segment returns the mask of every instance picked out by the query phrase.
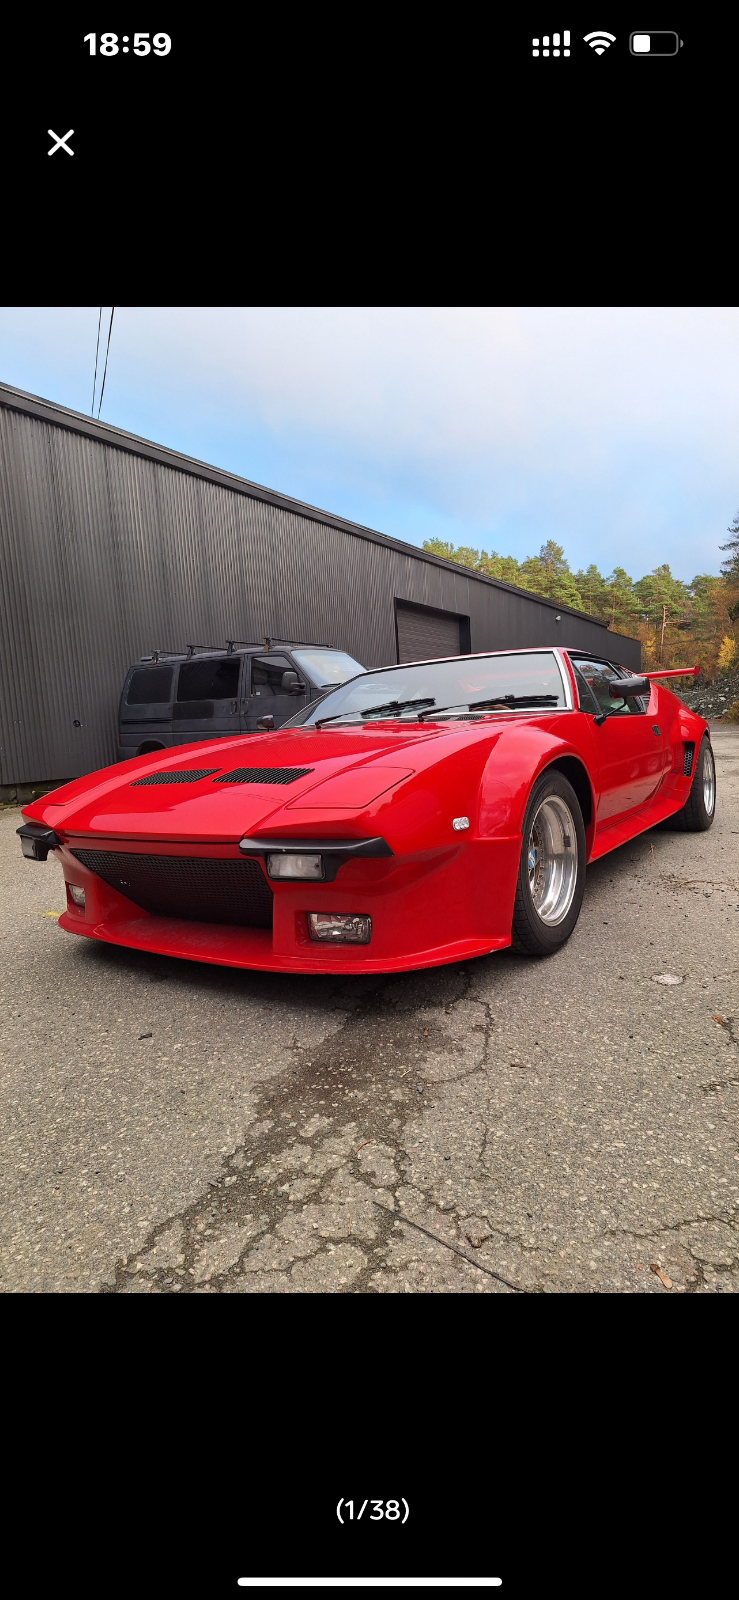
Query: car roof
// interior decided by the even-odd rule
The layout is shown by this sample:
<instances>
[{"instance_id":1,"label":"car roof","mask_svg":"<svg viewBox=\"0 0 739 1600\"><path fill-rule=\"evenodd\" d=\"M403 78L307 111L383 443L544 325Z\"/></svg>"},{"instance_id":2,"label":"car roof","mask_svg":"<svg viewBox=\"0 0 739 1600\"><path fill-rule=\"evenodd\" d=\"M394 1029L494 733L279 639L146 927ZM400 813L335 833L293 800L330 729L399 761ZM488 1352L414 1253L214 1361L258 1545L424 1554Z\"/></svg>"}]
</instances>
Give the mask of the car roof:
<instances>
[{"instance_id":1,"label":"car roof","mask_svg":"<svg viewBox=\"0 0 739 1600\"><path fill-rule=\"evenodd\" d=\"M365 669L365 675L375 675L385 672L396 671L400 668L421 665L430 665L465 660L485 659L497 656L507 656L515 654L550 653L569 647L553 646L535 646L495 651L468 652L463 655L457 654L447 657L425 658L413 661L395 663L384 667Z\"/></svg>"}]
</instances>

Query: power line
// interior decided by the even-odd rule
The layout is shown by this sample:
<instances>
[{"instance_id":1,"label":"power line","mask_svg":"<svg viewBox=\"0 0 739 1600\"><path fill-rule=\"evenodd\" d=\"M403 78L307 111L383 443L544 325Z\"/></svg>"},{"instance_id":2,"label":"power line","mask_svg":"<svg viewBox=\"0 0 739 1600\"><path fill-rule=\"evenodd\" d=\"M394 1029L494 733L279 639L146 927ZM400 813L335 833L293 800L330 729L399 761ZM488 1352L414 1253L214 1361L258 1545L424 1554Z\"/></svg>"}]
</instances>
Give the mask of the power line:
<instances>
[{"instance_id":1,"label":"power line","mask_svg":"<svg viewBox=\"0 0 739 1600\"><path fill-rule=\"evenodd\" d=\"M107 371L108 357L114 312L115 307L112 307L108 336L104 371L101 390L98 414L99 419L101 409Z\"/></svg>"},{"instance_id":2,"label":"power line","mask_svg":"<svg viewBox=\"0 0 739 1600\"><path fill-rule=\"evenodd\" d=\"M95 368L91 413L92 417L94 414L94 402L97 376L98 360L102 311L102 307L100 307L96 349Z\"/></svg>"}]
</instances>

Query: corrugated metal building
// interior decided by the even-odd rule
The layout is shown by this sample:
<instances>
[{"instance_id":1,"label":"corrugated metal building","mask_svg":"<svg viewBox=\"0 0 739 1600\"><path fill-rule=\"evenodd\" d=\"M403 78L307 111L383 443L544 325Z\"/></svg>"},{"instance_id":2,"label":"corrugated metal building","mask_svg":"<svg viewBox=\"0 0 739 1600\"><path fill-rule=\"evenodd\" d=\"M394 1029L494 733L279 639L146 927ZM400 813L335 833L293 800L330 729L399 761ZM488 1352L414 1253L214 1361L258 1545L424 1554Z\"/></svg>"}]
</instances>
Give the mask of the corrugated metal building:
<instances>
[{"instance_id":1,"label":"corrugated metal building","mask_svg":"<svg viewBox=\"0 0 739 1600\"><path fill-rule=\"evenodd\" d=\"M560 643L591 650L639 669L640 642L615 636L594 619L489 578L42 399L0 384L0 787L66 779L115 761L117 703L129 664L156 649L181 650L192 641L217 645L229 638L303 640L345 649L367 667L452 653Z\"/></svg>"}]
</instances>

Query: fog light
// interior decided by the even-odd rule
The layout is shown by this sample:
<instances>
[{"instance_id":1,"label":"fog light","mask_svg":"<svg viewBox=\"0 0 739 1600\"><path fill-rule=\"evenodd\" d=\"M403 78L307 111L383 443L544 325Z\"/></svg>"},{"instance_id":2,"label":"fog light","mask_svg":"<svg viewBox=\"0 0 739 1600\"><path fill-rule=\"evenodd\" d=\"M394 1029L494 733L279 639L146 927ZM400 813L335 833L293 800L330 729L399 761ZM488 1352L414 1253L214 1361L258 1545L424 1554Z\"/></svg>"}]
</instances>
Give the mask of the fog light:
<instances>
[{"instance_id":1,"label":"fog light","mask_svg":"<svg viewBox=\"0 0 739 1600\"><path fill-rule=\"evenodd\" d=\"M310 938L323 942L365 944L370 943L372 923L368 915L349 914L311 913L309 917Z\"/></svg>"},{"instance_id":2,"label":"fog light","mask_svg":"<svg viewBox=\"0 0 739 1600\"><path fill-rule=\"evenodd\" d=\"M67 883L67 890L68 896L75 906L81 909L85 909L85 889L72 883Z\"/></svg>"},{"instance_id":3,"label":"fog light","mask_svg":"<svg viewBox=\"0 0 739 1600\"><path fill-rule=\"evenodd\" d=\"M268 876L273 879L285 879L314 880L323 878L321 854L273 854L267 856L267 868Z\"/></svg>"}]
</instances>

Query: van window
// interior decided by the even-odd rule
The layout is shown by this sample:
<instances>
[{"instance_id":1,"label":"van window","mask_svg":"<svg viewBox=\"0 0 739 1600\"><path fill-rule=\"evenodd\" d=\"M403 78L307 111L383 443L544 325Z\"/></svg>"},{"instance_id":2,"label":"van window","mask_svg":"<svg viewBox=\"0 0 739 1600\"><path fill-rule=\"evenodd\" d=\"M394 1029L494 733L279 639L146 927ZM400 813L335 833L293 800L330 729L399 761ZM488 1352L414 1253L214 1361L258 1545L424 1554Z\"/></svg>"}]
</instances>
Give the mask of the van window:
<instances>
[{"instance_id":1,"label":"van window","mask_svg":"<svg viewBox=\"0 0 739 1600\"><path fill-rule=\"evenodd\" d=\"M251 666L251 693L265 698L269 698L282 695L286 692L282 688L282 677L285 672L291 669L291 664L287 659L273 657L269 659L258 657L252 657Z\"/></svg>"},{"instance_id":2,"label":"van window","mask_svg":"<svg viewBox=\"0 0 739 1600\"><path fill-rule=\"evenodd\" d=\"M127 705L137 705L151 703L167 703L171 701L173 668L157 666L138 670L133 673L128 686L126 701Z\"/></svg>"},{"instance_id":3,"label":"van window","mask_svg":"<svg viewBox=\"0 0 739 1600\"><path fill-rule=\"evenodd\" d=\"M184 664L180 667L177 697L178 702L187 702L203 700L217 700L235 698L238 692L240 657L198 660Z\"/></svg>"}]
</instances>

